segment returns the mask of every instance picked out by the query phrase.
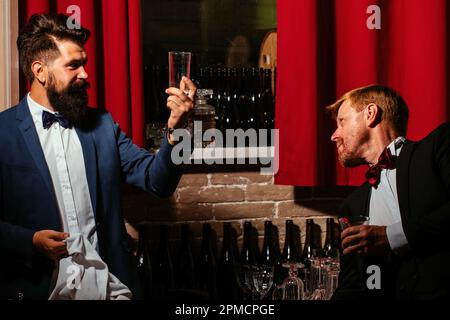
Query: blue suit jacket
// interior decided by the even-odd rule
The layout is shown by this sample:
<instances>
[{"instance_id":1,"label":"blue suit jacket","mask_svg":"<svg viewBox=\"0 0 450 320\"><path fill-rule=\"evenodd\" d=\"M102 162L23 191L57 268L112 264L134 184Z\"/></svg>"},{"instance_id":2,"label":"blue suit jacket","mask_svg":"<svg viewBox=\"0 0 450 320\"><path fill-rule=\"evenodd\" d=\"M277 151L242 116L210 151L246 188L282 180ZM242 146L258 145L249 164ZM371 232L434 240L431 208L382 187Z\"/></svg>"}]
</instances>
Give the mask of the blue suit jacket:
<instances>
[{"instance_id":1,"label":"blue suit jacket","mask_svg":"<svg viewBox=\"0 0 450 320\"><path fill-rule=\"evenodd\" d=\"M62 231L62 225L51 178L26 99L25 97L17 106L0 113L0 286L0 298L46 299L49 295L51 277L54 266L52 261L32 248L32 238L35 231L49 229ZM76 128L82 146L91 200L95 216L100 250L100 254L109 267L109 270L133 291L138 287L137 279L131 249L128 244L125 227L121 211L121 201L120 184L124 181L162 197L170 196L174 192L181 176L182 168L173 164L170 157L172 146L165 140L156 156L136 146L119 128L114 122L110 114L102 110L89 108L88 117L90 125L84 129Z\"/></svg>"}]
</instances>

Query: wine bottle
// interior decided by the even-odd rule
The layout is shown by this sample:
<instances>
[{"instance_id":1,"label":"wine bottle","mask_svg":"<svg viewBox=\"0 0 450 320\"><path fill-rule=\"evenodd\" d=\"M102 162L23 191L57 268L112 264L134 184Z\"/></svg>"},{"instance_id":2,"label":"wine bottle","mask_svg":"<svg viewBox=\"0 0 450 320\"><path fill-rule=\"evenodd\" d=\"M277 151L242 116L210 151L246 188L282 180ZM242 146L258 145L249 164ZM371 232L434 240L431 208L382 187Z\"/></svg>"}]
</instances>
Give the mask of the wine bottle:
<instances>
[{"instance_id":1,"label":"wine bottle","mask_svg":"<svg viewBox=\"0 0 450 320\"><path fill-rule=\"evenodd\" d=\"M220 130L224 129L223 128L221 123L223 118L223 110L225 103L225 85L224 81L226 77L226 68L218 68L217 76L218 78L216 84L217 82L216 89L217 91L215 95L216 97L215 105L213 104L215 107L215 119L216 127Z\"/></svg>"},{"instance_id":2,"label":"wine bottle","mask_svg":"<svg viewBox=\"0 0 450 320\"><path fill-rule=\"evenodd\" d=\"M285 240L283 250L281 257L282 268L280 270L281 274L280 279L284 279L289 276L289 268L285 265L291 263L299 262L300 258L297 248L297 244L295 240L293 226L294 228L293 220L286 220L285 233Z\"/></svg>"},{"instance_id":3,"label":"wine bottle","mask_svg":"<svg viewBox=\"0 0 450 320\"><path fill-rule=\"evenodd\" d=\"M233 245L232 240L232 228L230 223L225 222L223 226L223 240L221 253L218 276L218 286L219 298L223 300L238 300L241 296L240 291L240 287L237 268L238 268Z\"/></svg>"},{"instance_id":4,"label":"wine bottle","mask_svg":"<svg viewBox=\"0 0 450 320\"><path fill-rule=\"evenodd\" d=\"M277 85L276 87L277 75L277 68L275 67L273 71L273 88L272 93L273 91L273 96L276 97L276 93Z\"/></svg>"},{"instance_id":5,"label":"wine bottle","mask_svg":"<svg viewBox=\"0 0 450 320\"><path fill-rule=\"evenodd\" d=\"M272 222L270 221L265 221L264 226L264 236L263 245L260 257L260 262L261 264L274 266L277 262L277 258L272 238Z\"/></svg>"},{"instance_id":6,"label":"wine bottle","mask_svg":"<svg viewBox=\"0 0 450 320\"><path fill-rule=\"evenodd\" d=\"M293 226L293 220L288 219L290 220L286 220L285 235L285 241L281 260L282 260L283 264L285 262L298 262L299 258L299 256L294 236L293 231L294 233Z\"/></svg>"},{"instance_id":7,"label":"wine bottle","mask_svg":"<svg viewBox=\"0 0 450 320\"><path fill-rule=\"evenodd\" d=\"M163 298L167 295L167 291L173 289L175 284L174 277L174 273L172 259L170 251L169 246L168 234L169 230L167 225L160 225L160 238L158 250L158 257L155 269L154 277L155 283L156 297L160 297Z\"/></svg>"},{"instance_id":8,"label":"wine bottle","mask_svg":"<svg viewBox=\"0 0 450 320\"><path fill-rule=\"evenodd\" d=\"M152 281L152 269L150 257L149 243L145 236L144 228L142 226L139 230L139 236L137 252L136 256L137 258L137 270L140 282L142 289L143 299L147 300L151 299Z\"/></svg>"},{"instance_id":9,"label":"wine bottle","mask_svg":"<svg viewBox=\"0 0 450 320\"><path fill-rule=\"evenodd\" d=\"M248 127L249 121L249 82L248 77L249 79L248 69L242 67L238 71L237 87L238 91L238 103L239 117L240 121L239 126L241 128L245 131Z\"/></svg>"},{"instance_id":10,"label":"wine bottle","mask_svg":"<svg viewBox=\"0 0 450 320\"><path fill-rule=\"evenodd\" d=\"M272 89L271 82L272 82L271 69L264 69L264 73L263 86L261 101L260 106L261 104L260 110L263 114L263 122L264 122L261 126L269 130L274 128L274 118L275 114L274 105L274 97L272 93Z\"/></svg>"},{"instance_id":11,"label":"wine bottle","mask_svg":"<svg viewBox=\"0 0 450 320\"><path fill-rule=\"evenodd\" d=\"M258 131L260 122L259 119L259 115L258 111L259 101L258 97L259 83L256 68L251 68L251 73L247 75L247 87L248 93L247 92L248 99L247 100L248 106L247 113L248 128L252 128Z\"/></svg>"},{"instance_id":12,"label":"wine bottle","mask_svg":"<svg viewBox=\"0 0 450 320\"><path fill-rule=\"evenodd\" d=\"M251 238L252 230L252 226L250 221L246 221L245 223L244 221L244 229L243 244L240 259L241 264L244 265L253 265L257 263L257 254L255 251L255 247L252 241L252 236Z\"/></svg>"},{"instance_id":13,"label":"wine bottle","mask_svg":"<svg viewBox=\"0 0 450 320\"><path fill-rule=\"evenodd\" d=\"M191 247L190 238L190 232L188 224L181 224L181 241L178 256L177 270L176 275L177 287L184 289L193 289L195 286L195 268L193 255Z\"/></svg>"},{"instance_id":14,"label":"wine bottle","mask_svg":"<svg viewBox=\"0 0 450 320\"><path fill-rule=\"evenodd\" d=\"M208 292L209 298L211 301L217 299L217 266L216 259L214 254L213 245L211 226L209 223L204 223L202 227L202 242L199 256L196 267L196 278L199 289L203 290Z\"/></svg>"},{"instance_id":15,"label":"wine bottle","mask_svg":"<svg viewBox=\"0 0 450 320\"><path fill-rule=\"evenodd\" d=\"M304 247L301 258L302 260L305 264L307 267L309 264L309 259L310 259L314 256L316 248L315 247L313 237L313 219L306 219L306 227L305 242Z\"/></svg>"},{"instance_id":16,"label":"wine bottle","mask_svg":"<svg viewBox=\"0 0 450 320\"><path fill-rule=\"evenodd\" d=\"M241 110L240 101L241 81L242 77L241 76L236 68L231 68L231 74L230 79L231 85L231 96L229 109L231 114L232 112L233 121L230 121L231 126L226 128L234 128L232 129L242 128L242 124L243 120L240 110Z\"/></svg>"},{"instance_id":17,"label":"wine bottle","mask_svg":"<svg viewBox=\"0 0 450 320\"><path fill-rule=\"evenodd\" d=\"M338 251L339 253L337 241L335 234L334 219L332 218L327 218L326 223L326 235L325 242L323 250L326 257L334 258L334 259L338 258Z\"/></svg>"},{"instance_id":18,"label":"wine bottle","mask_svg":"<svg viewBox=\"0 0 450 320\"><path fill-rule=\"evenodd\" d=\"M218 82L220 75L220 69L215 66L214 66L210 68L210 87L203 89L209 89L213 90L209 98L211 104L215 106L218 104L218 93L217 89L219 85Z\"/></svg>"},{"instance_id":19,"label":"wine bottle","mask_svg":"<svg viewBox=\"0 0 450 320\"><path fill-rule=\"evenodd\" d=\"M257 263L257 253L255 249L255 246L252 240L252 226L250 221L244 222L244 227L243 244L240 257L240 261L239 276L242 292L243 300L253 300L253 290L252 292L253 284L253 274L252 269Z\"/></svg>"},{"instance_id":20,"label":"wine bottle","mask_svg":"<svg viewBox=\"0 0 450 320\"><path fill-rule=\"evenodd\" d=\"M234 108L235 108L235 96L233 78L233 74L231 68L227 68L225 79L226 86L225 93L223 101L221 123L220 129L224 134L226 129L234 129L236 126L236 116Z\"/></svg>"},{"instance_id":21,"label":"wine bottle","mask_svg":"<svg viewBox=\"0 0 450 320\"><path fill-rule=\"evenodd\" d=\"M209 68L207 67L205 67L200 69L200 88L208 88L210 82L209 81Z\"/></svg>"},{"instance_id":22,"label":"wine bottle","mask_svg":"<svg viewBox=\"0 0 450 320\"><path fill-rule=\"evenodd\" d=\"M275 284L280 284L283 280L282 276L283 276L280 256L279 247L275 240L274 242L273 235L273 225L271 221L265 221L264 228L264 236L263 245L260 257L260 264L273 267L273 280ZM272 295L270 290L269 293L265 296L269 297Z\"/></svg>"}]
</instances>

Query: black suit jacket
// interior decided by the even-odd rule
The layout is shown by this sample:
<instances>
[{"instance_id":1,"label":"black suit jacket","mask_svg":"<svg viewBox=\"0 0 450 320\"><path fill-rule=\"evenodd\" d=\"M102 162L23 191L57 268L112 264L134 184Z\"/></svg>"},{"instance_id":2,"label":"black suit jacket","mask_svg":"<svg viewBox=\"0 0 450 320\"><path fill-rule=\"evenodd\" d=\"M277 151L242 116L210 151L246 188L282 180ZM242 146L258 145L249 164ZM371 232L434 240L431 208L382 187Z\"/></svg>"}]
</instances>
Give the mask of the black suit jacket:
<instances>
[{"instance_id":1,"label":"black suit jacket","mask_svg":"<svg viewBox=\"0 0 450 320\"><path fill-rule=\"evenodd\" d=\"M339 280L339 286L332 299L432 299L450 297L450 124L446 123L437 128L425 138L418 142L406 141L397 161L397 189L403 229L411 249L407 254L399 256L391 251L383 257L377 258L363 257L357 254L341 255L341 270ZM369 184L365 183L351 194L344 202L340 210L339 216L368 215L371 189ZM366 283L368 276L367 267L374 264L380 266L381 274L381 289L368 289Z\"/></svg>"}]
</instances>

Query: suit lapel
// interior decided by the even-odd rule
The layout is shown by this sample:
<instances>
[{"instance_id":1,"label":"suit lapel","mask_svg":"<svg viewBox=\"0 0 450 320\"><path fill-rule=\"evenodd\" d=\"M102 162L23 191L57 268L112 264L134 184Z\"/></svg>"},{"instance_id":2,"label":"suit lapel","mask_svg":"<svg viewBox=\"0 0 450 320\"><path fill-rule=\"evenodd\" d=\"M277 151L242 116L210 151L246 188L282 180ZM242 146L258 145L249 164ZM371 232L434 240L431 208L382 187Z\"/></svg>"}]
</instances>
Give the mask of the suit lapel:
<instances>
[{"instance_id":1,"label":"suit lapel","mask_svg":"<svg viewBox=\"0 0 450 320\"><path fill-rule=\"evenodd\" d=\"M363 197L364 203L364 210L363 212L365 216L369 216L370 212L370 201L372 189L370 184L366 182L362 187L363 189L364 199Z\"/></svg>"},{"instance_id":2,"label":"suit lapel","mask_svg":"<svg viewBox=\"0 0 450 320\"><path fill-rule=\"evenodd\" d=\"M402 219L405 217L410 215L409 204L409 191L408 193L409 185L409 169L412 152L414 148L414 144L412 141L406 140L398 159L396 168L397 168L396 176L397 186L397 191L399 203L400 211Z\"/></svg>"},{"instance_id":3,"label":"suit lapel","mask_svg":"<svg viewBox=\"0 0 450 320\"><path fill-rule=\"evenodd\" d=\"M365 216L369 216L370 199L371 193L371 185L366 182L358 188L352 196L352 203L353 203L352 207L351 212L353 216L363 215Z\"/></svg>"},{"instance_id":4,"label":"suit lapel","mask_svg":"<svg viewBox=\"0 0 450 320\"><path fill-rule=\"evenodd\" d=\"M80 129L76 128L77 133L82 147L85 166L92 206L93 208L94 214L96 217L97 209L97 159L94 141L93 133L87 132Z\"/></svg>"},{"instance_id":5,"label":"suit lapel","mask_svg":"<svg viewBox=\"0 0 450 320\"><path fill-rule=\"evenodd\" d=\"M19 122L18 127L23 137L27 147L41 175L50 194L52 198L56 204L56 199L50 174L45 158L34 123L33 122L31 114L28 105L27 100L26 96L20 103L17 109L16 114L16 118Z\"/></svg>"}]
</instances>

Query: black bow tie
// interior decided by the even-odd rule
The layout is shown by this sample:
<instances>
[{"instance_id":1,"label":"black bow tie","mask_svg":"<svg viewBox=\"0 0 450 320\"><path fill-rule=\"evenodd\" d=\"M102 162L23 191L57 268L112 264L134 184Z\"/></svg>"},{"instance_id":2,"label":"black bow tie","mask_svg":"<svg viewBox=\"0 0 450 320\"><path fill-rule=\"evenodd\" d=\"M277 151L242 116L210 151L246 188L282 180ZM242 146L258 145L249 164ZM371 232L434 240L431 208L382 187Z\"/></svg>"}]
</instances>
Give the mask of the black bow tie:
<instances>
[{"instance_id":1,"label":"black bow tie","mask_svg":"<svg viewBox=\"0 0 450 320\"><path fill-rule=\"evenodd\" d=\"M42 116L43 125L44 129L47 129L51 127L51 126L54 122L58 122L62 127L67 128L72 128L72 125L70 121L65 117L64 116L57 113L53 114L49 112L45 111L43 111Z\"/></svg>"}]
</instances>

